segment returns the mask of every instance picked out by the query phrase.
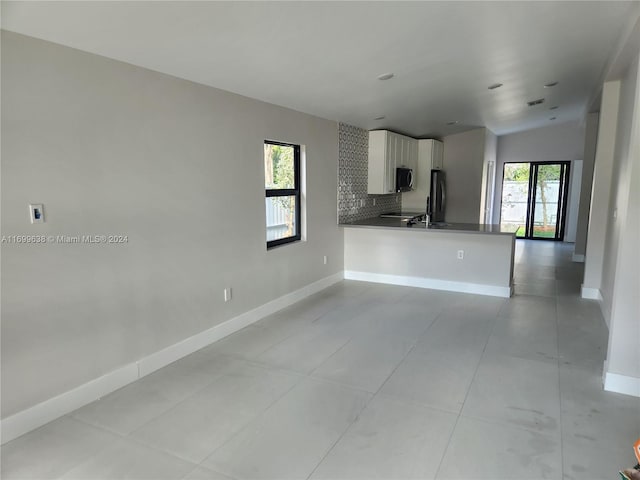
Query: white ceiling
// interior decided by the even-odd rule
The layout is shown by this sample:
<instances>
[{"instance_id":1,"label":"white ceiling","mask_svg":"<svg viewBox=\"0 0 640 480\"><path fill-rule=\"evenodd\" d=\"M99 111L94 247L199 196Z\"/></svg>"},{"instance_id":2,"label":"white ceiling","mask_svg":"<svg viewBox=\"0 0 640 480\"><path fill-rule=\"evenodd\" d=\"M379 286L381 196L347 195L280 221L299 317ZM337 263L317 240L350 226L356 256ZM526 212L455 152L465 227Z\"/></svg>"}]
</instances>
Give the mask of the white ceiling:
<instances>
[{"instance_id":1,"label":"white ceiling","mask_svg":"<svg viewBox=\"0 0 640 480\"><path fill-rule=\"evenodd\" d=\"M535 2L206 2L165 1L153 2L2 2L2 28L80 49L308 113L370 129L387 128L415 136L440 136L482 126L502 134L579 119L602 81L605 67L624 29L637 18L640 2L595 1ZM526 101L544 97L544 104L527 108ZM393 71L395 78L380 82L378 75ZM498 81L505 86L491 91L486 87ZM544 83L559 81L555 88L543 88ZM448 121L458 121L458 125L446 126ZM384 114L385 120L373 120Z\"/></svg>"}]
</instances>

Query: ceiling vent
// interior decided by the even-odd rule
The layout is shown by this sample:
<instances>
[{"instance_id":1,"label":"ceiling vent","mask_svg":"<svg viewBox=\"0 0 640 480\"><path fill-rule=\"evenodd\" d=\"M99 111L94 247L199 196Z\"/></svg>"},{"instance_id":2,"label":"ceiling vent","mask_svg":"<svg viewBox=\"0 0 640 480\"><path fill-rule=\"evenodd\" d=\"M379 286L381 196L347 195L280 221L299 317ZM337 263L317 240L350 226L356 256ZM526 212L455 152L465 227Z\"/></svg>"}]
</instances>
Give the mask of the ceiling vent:
<instances>
[{"instance_id":1,"label":"ceiling vent","mask_svg":"<svg viewBox=\"0 0 640 480\"><path fill-rule=\"evenodd\" d=\"M544 98L540 98L532 101L527 102L527 105L531 107L532 106L538 105L543 103L544 102Z\"/></svg>"}]
</instances>

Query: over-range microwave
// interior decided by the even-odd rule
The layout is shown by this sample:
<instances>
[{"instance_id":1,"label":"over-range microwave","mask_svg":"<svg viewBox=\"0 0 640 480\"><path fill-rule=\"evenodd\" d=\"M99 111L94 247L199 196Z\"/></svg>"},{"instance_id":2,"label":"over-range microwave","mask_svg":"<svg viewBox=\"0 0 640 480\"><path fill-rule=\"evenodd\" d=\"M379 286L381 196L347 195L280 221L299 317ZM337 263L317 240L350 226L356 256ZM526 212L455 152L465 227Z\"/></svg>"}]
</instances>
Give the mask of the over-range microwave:
<instances>
[{"instance_id":1,"label":"over-range microwave","mask_svg":"<svg viewBox=\"0 0 640 480\"><path fill-rule=\"evenodd\" d=\"M411 191L413 186L413 170L410 168L406 168L400 167L396 169L396 192L402 192Z\"/></svg>"}]
</instances>

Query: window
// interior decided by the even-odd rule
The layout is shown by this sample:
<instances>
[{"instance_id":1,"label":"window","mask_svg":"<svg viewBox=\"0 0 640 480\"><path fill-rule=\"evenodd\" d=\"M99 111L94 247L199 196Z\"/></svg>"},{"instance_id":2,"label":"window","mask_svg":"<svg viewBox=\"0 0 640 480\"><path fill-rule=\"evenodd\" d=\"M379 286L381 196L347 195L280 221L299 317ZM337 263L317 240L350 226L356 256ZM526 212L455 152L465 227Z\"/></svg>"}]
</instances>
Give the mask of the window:
<instances>
[{"instance_id":1,"label":"window","mask_svg":"<svg viewBox=\"0 0 640 480\"><path fill-rule=\"evenodd\" d=\"M264 146L266 220L266 232L267 248L269 248L296 241L301 239L300 150L300 146L272 141L265 141Z\"/></svg>"}]
</instances>

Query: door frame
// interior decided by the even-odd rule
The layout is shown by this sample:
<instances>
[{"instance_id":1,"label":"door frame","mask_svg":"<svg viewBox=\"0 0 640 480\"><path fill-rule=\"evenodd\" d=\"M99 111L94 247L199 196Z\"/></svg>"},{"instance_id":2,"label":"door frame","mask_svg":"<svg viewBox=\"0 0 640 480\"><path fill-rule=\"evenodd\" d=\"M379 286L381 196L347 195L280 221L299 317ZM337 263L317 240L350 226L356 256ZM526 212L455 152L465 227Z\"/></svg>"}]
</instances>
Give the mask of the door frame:
<instances>
[{"instance_id":1,"label":"door frame","mask_svg":"<svg viewBox=\"0 0 640 480\"><path fill-rule=\"evenodd\" d=\"M502 173L500 207L500 224L502 220L502 211L505 165L512 163L529 163L529 182L527 196L527 209L525 221L525 235L519 238L530 240L557 241L563 241L566 227L566 216L568 199L571 161L566 160L562 161L512 161L503 163ZM556 212L556 234L553 238L533 236L533 220L535 216L535 202L537 186L538 165L555 165L557 164L561 165L561 173L558 194L558 206Z\"/></svg>"}]
</instances>

